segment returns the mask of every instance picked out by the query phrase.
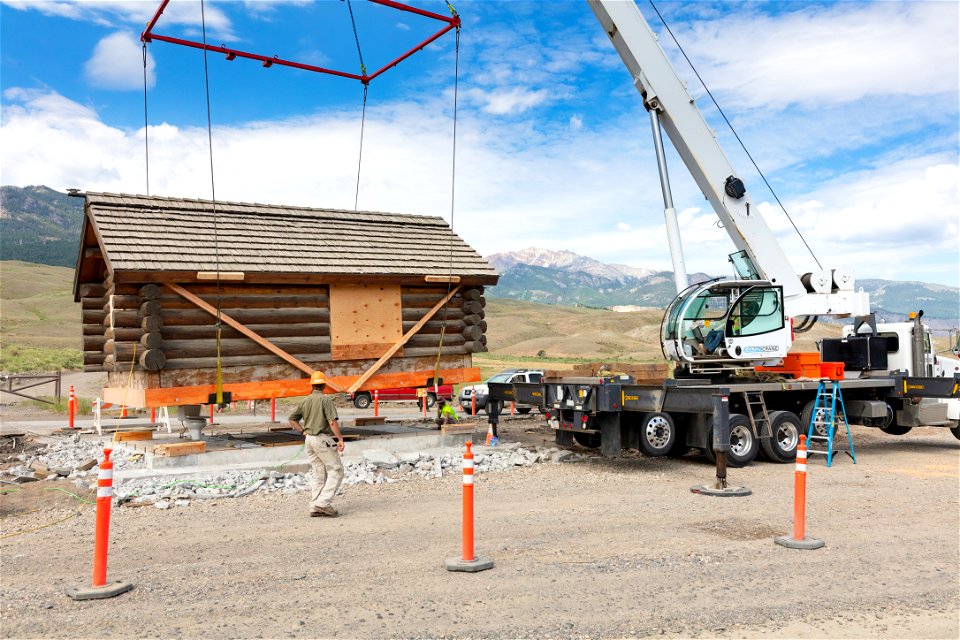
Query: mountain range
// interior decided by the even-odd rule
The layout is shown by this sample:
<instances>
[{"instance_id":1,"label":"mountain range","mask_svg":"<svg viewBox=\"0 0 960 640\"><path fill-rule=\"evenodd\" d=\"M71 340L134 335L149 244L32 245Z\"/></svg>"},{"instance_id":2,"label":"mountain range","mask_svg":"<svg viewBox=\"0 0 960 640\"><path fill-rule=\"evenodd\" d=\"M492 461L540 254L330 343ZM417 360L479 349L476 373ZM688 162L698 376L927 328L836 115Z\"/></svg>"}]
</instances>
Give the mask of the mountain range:
<instances>
[{"instance_id":1,"label":"mountain range","mask_svg":"<svg viewBox=\"0 0 960 640\"><path fill-rule=\"evenodd\" d=\"M31 186L25 187L1 186L0 194L0 260L16 260L49 265L73 267L76 263L83 212L83 199L72 197L44 186Z\"/></svg>"},{"instance_id":2,"label":"mountain range","mask_svg":"<svg viewBox=\"0 0 960 640\"><path fill-rule=\"evenodd\" d=\"M648 307L665 308L676 295L672 272L605 263L568 251L554 251L538 248L528 248L519 251L493 254L486 258L501 275L497 287L487 288L489 297L507 298L560 305L610 308L625 307ZM904 321L910 312L923 308L925 317L935 329L956 328L960 314L960 289L936 284L875 279L857 280L857 286L868 293L879 319L890 321ZM688 274L691 283L707 280L712 276L702 273Z\"/></svg>"},{"instance_id":3,"label":"mountain range","mask_svg":"<svg viewBox=\"0 0 960 640\"><path fill-rule=\"evenodd\" d=\"M523 250L490 255L487 259L501 275L499 285L489 289L488 296L560 305L605 308L666 307L676 294L672 272L603 262L568 251L555 251L532 247ZM83 201L45 186L2 186L0 190L0 259L70 267L75 266L83 213ZM861 278L856 285L869 293L879 318L889 321L904 320L910 312L923 309L927 320L936 328L952 328L957 326L960 313L960 289L936 284ZM707 273L688 274L692 283L711 278Z\"/></svg>"}]
</instances>

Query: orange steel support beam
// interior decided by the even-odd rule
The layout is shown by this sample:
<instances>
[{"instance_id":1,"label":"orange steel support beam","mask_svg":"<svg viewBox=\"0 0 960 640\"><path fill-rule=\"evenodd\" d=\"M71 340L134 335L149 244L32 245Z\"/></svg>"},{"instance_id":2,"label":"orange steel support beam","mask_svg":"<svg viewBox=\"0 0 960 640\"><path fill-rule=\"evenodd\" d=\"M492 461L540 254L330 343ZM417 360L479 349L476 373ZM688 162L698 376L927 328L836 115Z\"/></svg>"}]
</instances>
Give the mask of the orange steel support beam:
<instances>
[{"instance_id":1,"label":"orange steel support beam","mask_svg":"<svg viewBox=\"0 0 960 640\"><path fill-rule=\"evenodd\" d=\"M217 309L200 298L177 284L164 282L165 286L209 314L220 319L224 323L233 328L259 345L307 374L312 374L315 370L311 367L272 343L247 327ZM338 386L328 378L327 386L336 391L343 391L343 388Z\"/></svg>"},{"instance_id":2,"label":"orange steel support beam","mask_svg":"<svg viewBox=\"0 0 960 640\"><path fill-rule=\"evenodd\" d=\"M368 379L372 376L414 335L461 289L460 285L451 290L448 294L435 305L375 363L349 387L348 392L353 393L366 383Z\"/></svg>"},{"instance_id":3,"label":"orange steel support beam","mask_svg":"<svg viewBox=\"0 0 960 640\"><path fill-rule=\"evenodd\" d=\"M144 408L198 404L207 404L210 394L215 391L215 384L194 386L145 389L104 388L102 396L105 402L125 402L126 406ZM232 400L236 401L305 396L311 392L309 378L239 383L223 383L223 391L232 393ZM425 386L428 378L433 377L435 372L431 371L384 373L371 376L363 387L370 390ZM480 381L480 368L475 368L442 369L439 373L446 384ZM348 388L358 376L327 377L328 393L335 393L331 387L331 382L342 388Z\"/></svg>"}]
</instances>

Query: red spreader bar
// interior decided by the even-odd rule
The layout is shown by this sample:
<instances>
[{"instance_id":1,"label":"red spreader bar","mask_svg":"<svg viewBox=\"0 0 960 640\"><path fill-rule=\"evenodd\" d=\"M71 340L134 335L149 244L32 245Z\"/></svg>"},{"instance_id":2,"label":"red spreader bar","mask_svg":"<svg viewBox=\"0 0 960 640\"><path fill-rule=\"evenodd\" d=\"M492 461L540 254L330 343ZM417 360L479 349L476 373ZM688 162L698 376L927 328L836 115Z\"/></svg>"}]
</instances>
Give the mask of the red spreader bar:
<instances>
[{"instance_id":1,"label":"red spreader bar","mask_svg":"<svg viewBox=\"0 0 960 640\"><path fill-rule=\"evenodd\" d=\"M271 57L230 48L153 33L153 29L171 0L163 0L157 11L141 35L141 42L148 43L155 40L224 54L229 61L238 57L260 61L265 69L275 65L284 66L357 80L366 85L372 80L452 30L460 27L461 23L459 16L455 14L449 17L389 0L368 0L372 3L419 15L446 23L445 27L371 74L356 74L283 59L276 56Z\"/></svg>"}]
</instances>

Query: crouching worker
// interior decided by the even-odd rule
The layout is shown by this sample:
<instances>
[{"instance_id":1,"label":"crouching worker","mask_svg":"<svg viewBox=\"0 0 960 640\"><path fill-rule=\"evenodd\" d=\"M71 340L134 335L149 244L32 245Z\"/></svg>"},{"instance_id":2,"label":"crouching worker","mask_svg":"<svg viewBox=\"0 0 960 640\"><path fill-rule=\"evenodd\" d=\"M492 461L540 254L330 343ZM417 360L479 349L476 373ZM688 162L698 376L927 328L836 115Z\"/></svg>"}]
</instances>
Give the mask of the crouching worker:
<instances>
[{"instance_id":1,"label":"crouching worker","mask_svg":"<svg viewBox=\"0 0 960 640\"><path fill-rule=\"evenodd\" d=\"M313 471L312 499L310 505L310 516L315 517L325 516L336 517L339 512L330 505L344 477L342 461L339 454L343 451L344 443L338 420L338 416L333 397L324 394L325 378L322 372L317 371L311 374L312 393L301 401L288 420L291 427L305 435L305 449Z\"/></svg>"},{"instance_id":2,"label":"crouching worker","mask_svg":"<svg viewBox=\"0 0 960 640\"><path fill-rule=\"evenodd\" d=\"M459 419L454 408L448 404L444 398L438 398L437 419L435 420L438 430L445 424L457 423Z\"/></svg>"}]
</instances>

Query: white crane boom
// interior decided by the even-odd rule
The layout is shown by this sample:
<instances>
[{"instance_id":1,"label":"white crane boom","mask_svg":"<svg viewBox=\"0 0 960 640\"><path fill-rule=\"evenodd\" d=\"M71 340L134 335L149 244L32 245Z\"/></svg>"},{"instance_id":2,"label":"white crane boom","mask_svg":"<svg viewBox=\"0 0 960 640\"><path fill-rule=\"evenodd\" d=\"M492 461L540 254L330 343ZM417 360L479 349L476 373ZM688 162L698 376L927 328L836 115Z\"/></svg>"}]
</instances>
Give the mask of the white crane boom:
<instances>
[{"instance_id":1,"label":"white crane boom","mask_svg":"<svg viewBox=\"0 0 960 640\"><path fill-rule=\"evenodd\" d=\"M810 274L801 280L752 201L710 128L635 3L618 0L587 0L633 78L654 123L655 141L658 137L657 120L662 125L690 173L710 203L737 249L749 258L757 278L782 287L787 317L813 315L864 315L869 313L869 298L865 292L853 292L853 277L845 270L829 270ZM676 223L671 223L672 208L666 176L665 165L661 165L668 231L675 269L682 268L679 239L673 237ZM680 290L682 280L678 277L677 284ZM740 277L750 277L741 270Z\"/></svg>"}]
</instances>

